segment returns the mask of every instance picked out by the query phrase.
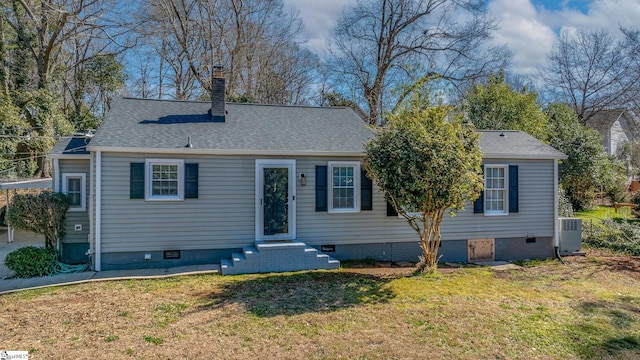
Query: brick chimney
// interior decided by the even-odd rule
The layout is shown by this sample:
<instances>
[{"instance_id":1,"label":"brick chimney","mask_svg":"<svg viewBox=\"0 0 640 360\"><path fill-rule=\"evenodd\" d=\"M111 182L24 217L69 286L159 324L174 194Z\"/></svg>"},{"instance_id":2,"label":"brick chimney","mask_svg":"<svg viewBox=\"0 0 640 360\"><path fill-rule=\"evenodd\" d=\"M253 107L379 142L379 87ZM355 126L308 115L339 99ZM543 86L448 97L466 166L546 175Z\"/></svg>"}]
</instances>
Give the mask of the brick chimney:
<instances>
[{"instance_id":1,"label":"brick chimney","mask_svg":"<svg viewBox=\"0 0 640 360\"><path fill-rule=\"evenodd\" d=\"M212 83L211 100L211 108L210 113L212 122L225 122L226 109L225 108L225 80L223 71L223 67L220 65L215 65L213 69Z\"/></svg>"}]
</instances>

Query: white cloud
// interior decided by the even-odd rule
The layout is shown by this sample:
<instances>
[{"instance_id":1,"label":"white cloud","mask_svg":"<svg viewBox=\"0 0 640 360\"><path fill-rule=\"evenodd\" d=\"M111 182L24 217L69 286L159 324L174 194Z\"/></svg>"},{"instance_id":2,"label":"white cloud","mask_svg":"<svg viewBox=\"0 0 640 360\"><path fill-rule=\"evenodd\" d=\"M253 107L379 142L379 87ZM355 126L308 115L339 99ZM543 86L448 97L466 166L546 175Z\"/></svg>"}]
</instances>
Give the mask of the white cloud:
<instances>
[{"instance_id":1,"label":"white cloud","mask_svg":"<svg viewBox=\"0 0 640 360\"><path fill-rule=\"evenodd\" d=\"M514 54L512 70L515 74L528 75L537 75L537 66L544 62L546 55L553 47L561 31L575 31L579 29L593 30L605 28L617 37L619 25L640 27L640 0L581 0L587 2L576 6L576 0L563 0L559 3L553 3L554 0L492 0L489 4L489 11L499 23L500 27L494 34L494 44L506 44ZM331 30L346 7L353 5L356 0L283 0L285 5L297 9L305 27L305 35L300 37L307 39L307 47L319 54L324 53ZM550 4L552 9L544 8L545 3Z\"/></svg>"},{"instance_id":2,"label":"white cloud","mask_svg":"<svg viewBox=\"0 0 640 360\"><path fill-rule=\"evenodd\" d=\"M330 35L331 30L334 26L338 18L345 8L355 3L355 0L325 0L321 1L313 0L284 0L284 4L299 11L300 18L302 19L305 29L308 47L315 52L320 53L326 49L326 42Z\"/></svg>"},{"instance_id":3,"label":"white cloud","mask_svg":"<svg viewBox=\"0 0 640 360\"><path fill-rule=\"evenodd\" d=\"M579 29L588 30L595 30L604 29L610 32L612 35L619 36L619 26L633 26L637 27L640 23L640 1L636 0L592 0L587 4L585 12L567 8L557 11L542 9L539 14L539 18L544 20L546 24L558 32L567 31L575 31Z\"/></svg>"},{"instance_id":4,"label":"white cloud","mask_svg":"<svg viewBox=\"0 0 640 360\"><path fill-rule=\"evenodd\" d=\"M543 63L547 52L551 49L556 40L556 36L551 28L540 21L536 10L529 0L494 0L489 5L489 10L499 23L500 27L494 34L494 44L506 44L514 54L512 71L517 74L528 75L533 75L537 73L537 65Z\"/></svg>"}]
</instances>

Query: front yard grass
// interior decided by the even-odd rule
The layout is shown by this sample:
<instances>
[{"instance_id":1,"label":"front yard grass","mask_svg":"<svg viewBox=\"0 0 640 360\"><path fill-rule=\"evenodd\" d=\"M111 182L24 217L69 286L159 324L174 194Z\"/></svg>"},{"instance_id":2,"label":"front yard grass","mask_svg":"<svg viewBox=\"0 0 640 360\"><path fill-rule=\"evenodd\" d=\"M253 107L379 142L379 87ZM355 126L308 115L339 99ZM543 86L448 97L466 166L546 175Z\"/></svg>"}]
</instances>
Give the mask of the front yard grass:
<instances>
[{"instance_id":1,"label":"front yard grass","mask_svg":"<svg viewBox=\"0 0 640 360\"><path fill-rule=\"evenodd\" d=\"M523 269L498 272L485 268L448 269L431 276L412 276L378 273L372 274L356 269L334 271L232 276L204 275L152 280L135 280L92 283L19 292L0 296L0 349L30 351L30 359L51 358L95 358L284 359L421 359L429 358L468 359L635 359L640 357L640 269L615 266L606 254L584 258L570 258L566 266L554 261L524 263Z\"/></svg>"}]
</instances>

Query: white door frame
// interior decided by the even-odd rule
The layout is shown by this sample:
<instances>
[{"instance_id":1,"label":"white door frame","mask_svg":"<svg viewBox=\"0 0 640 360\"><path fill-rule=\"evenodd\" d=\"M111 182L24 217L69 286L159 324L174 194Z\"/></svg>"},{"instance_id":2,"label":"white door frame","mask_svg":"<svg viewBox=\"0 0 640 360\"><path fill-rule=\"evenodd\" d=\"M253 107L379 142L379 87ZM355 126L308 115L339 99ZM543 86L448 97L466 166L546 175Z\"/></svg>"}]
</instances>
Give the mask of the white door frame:
<instances>
[{"instance_id":1,"label":"white door frame","mask_svg":"<svg viewBox=\"0 0 640 360\"><path fill-rule=\"evenodd\" d=\"M256 240L284 240L288 239L292 240L296 238L296 161L283 159L256 159L255 164L255 230ZM264 227L264 213L263 209L264 191L264 168L288 168L288 200L289 208L288 215L289 233L284 235L277 235L265 236L263 231Z\"/></svg>"}]
</instances>

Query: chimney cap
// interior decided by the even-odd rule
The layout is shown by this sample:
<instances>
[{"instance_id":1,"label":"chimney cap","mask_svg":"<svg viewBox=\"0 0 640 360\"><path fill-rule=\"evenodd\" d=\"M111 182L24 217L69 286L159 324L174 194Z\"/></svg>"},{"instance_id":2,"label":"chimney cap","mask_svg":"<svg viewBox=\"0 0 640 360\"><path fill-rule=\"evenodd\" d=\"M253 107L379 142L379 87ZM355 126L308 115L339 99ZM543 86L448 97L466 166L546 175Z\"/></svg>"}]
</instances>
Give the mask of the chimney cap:
<instances>
[{"instance_id":1,"label":"chimney cap","mask_svg":"<svg viewBox=\"0 0 640 360\"><path fill-rule=\"evenodd\" d=\"M218 78L222 78L224 77L223 70L224 69L222 65L218 64L217 64L213 66L213 77Z\"/></svg>"}]
</instances>

